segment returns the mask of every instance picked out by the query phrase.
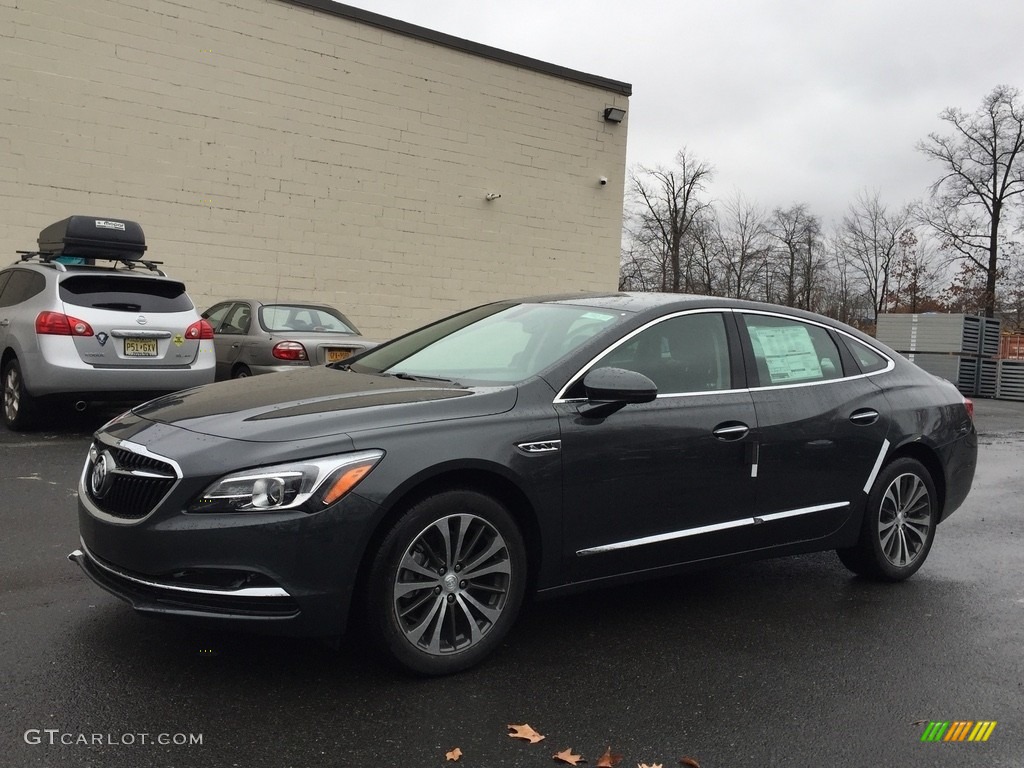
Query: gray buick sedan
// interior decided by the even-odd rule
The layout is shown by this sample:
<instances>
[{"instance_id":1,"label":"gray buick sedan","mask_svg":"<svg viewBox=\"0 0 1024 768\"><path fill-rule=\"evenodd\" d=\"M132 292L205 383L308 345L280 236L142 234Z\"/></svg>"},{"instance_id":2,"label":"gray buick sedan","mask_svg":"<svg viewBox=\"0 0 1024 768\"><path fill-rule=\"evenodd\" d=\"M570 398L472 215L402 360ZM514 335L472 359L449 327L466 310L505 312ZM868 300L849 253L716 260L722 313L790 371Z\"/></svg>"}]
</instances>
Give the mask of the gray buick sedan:
<instances>
[{"instance_id":1,"label":"gray buick sedan","mask_svg":"<svg viewBox=\"0 0 1024 768\"><path fill-rule=\"evenodd\" d=\"M832 549L853 573L887 582L907 579L924 564L941 523L962 504L972 484L978 450L971 403L949 383L930 375L866 335L821 316L771 305L697 296L616 293L502 301L464 311L331 366L203 386L150 401L99 429L84 464L79 495L80 546L71 556L95 582L142 612L276 632L337 635L353 623L386 658L416 674L454 673L480 661L499 646L527 594L545 595L755 559Z\"/></svg>"}]
</instances>

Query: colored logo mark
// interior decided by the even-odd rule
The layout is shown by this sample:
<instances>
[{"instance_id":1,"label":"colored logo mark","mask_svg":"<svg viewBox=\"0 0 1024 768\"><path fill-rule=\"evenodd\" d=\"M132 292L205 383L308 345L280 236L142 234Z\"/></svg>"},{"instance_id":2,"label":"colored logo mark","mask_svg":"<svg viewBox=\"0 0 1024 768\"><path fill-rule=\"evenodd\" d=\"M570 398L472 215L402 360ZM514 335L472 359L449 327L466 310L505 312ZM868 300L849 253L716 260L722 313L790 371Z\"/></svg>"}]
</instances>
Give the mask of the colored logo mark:
<instances>
[{"instance_id":1,"label":"colored logo mark","mask_svg":"<svg viewBox=\"0 0 1024 768\"><path fill-rule=\"evenodd\" d=\"M997 725L997 721L930 721L921 736L921 742L961 742L965 741L976 742L983 742L988 740Z\"/></svg>"}]
</instances>

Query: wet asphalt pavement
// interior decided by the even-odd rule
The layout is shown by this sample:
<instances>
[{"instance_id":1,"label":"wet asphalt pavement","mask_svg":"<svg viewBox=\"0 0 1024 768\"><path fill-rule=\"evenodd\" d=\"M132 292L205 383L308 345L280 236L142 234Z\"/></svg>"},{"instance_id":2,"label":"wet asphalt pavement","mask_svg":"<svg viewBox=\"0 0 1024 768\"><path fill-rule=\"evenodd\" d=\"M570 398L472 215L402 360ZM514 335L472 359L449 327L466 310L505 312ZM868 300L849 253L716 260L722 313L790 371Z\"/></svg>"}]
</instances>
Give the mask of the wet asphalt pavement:
<instances>
[{"instance_id":1,"label":"wet asphalt pavement","mask_svg":"<svg viewBox=\"0 0 1024 768\"><path fill-rule=\"evenodd\" d=\"M929 561L906 584L881 585L853 578L831 553L771 561L529 605L499 653L478 669L444 680L411 679L380 668L355 645L210 632L141 618L92 583L64 556L77 546L76 486L91 431L115 412L55 417L54 424L31 434L0 433L0 766L227 766L446 766L445 753L458 746L466 768L555 765L551 754L570 747L593 767L607 746L623 757L622 768L659 763L668 768L687 755L706 768L749 766L1024 766L1024 404L979 399L976 414L981 440L978 475L966 504L940 527ZM986 743L921 743L927 721L997 721ZM509 738L506 725L525 722L547 737L537 745Z\"/></svg>"}]
</instances>

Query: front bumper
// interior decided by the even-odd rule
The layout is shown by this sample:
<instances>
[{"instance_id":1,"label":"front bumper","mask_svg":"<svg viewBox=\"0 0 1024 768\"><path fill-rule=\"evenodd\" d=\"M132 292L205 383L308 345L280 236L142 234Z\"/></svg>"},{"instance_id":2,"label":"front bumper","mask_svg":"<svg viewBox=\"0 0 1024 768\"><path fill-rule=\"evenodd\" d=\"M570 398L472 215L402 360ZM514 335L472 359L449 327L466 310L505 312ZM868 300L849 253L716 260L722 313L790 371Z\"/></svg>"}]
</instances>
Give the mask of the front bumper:
<instances>
[{"instance_id":1,"label":"front bumper","mask_svg":"<svg viewBox=\"0 0 1024 768\"><path fill-rule=\"evenodd\" d=\"M81 545L70 556L94 582L142 613L177 616L278 634L310 636L342 635L367 540L380 513L379 506L352 492L332 506L314 514L291 510L274 513L186 513L191 501L222 472L210 466L237 451L237 443L209 438L200 450L153 453L130 441L111 441L108 435L104 444L109 451L131 447L138 462L130 463L120 454L117 463L119 473L134 474L115 506L110 503L120 491L110 490L104 498L107 509L99 509L88 488L92 458L87 459L79 485L78 513ZM148 430L155 443L187 438L192 447L195 439L181 430L153 424ZM270 463L280 446L250 445L254 464ZM111 428L130 429L134 420L127 418ZM137 517L124 514L134 504L144 510ZM179 461L155 461L168 454L180 456ZM166 477L169 467L176 477Z\"/></svg>"}]
</instances>

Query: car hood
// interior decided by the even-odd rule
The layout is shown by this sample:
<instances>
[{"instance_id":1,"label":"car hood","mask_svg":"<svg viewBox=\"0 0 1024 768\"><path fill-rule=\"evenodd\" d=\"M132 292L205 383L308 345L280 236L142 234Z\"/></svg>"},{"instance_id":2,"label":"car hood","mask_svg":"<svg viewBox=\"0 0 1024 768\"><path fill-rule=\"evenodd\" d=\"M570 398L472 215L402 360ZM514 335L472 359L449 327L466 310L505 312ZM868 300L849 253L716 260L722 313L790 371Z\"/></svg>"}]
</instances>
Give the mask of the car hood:
<instances>
[{"instance_id":1,"label":"car hood","mask_svg":"<svg viewBox=\"0 0 1024 768\"><path fill-rule=\"evenodd\" d=\"M516 387L467 387L406 380L385 376L363 374L322 367L221 382L179 392L156 399L133 409L134 415L149 421L171 425L197 433L231 439L262 442L293 441L342 434L352 434L366 430L503 413L512 408L517 398Z\"/></svg>"}]
</instances>

